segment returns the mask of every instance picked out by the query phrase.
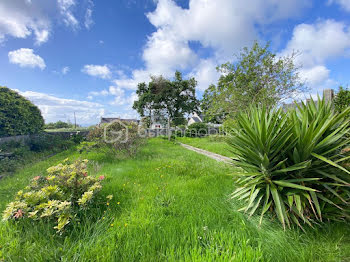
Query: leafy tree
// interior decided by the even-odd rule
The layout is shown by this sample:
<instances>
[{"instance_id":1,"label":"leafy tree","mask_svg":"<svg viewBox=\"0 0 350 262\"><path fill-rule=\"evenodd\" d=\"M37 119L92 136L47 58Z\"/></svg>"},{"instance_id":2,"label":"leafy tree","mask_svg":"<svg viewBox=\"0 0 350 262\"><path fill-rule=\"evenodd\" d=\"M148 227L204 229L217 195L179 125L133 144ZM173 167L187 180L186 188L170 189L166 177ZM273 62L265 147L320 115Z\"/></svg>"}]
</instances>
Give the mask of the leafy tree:
<instances>
[{"instance_id":1,"label":"leafy tree","mask_svg":"<svg viewBox=\"0 0 350 262\"><path fill-rule=\"evenodd\" d=\"M348 107L350 106L350 90L347 88L344 89L341 85L337 94L337 95L334 100L334 106L336 111L340 113Z\"/></svg>"},{"instance_id":2,"label":"leafy tree","mask_svg":"<svg viewBox=\"0 0 350 262\"><path fill-rule=\"evenodd\" d=\"M38 107L33 104L28 100L23 97L16 92L6 87L0 87L0 136L9 136L29 134L33 134L43 130L44 124L44 120Z\"/></svg>"},{"instance_id":3,"label":"leafy tree","mask_svg":"<svg viewBox=\"0 0 350 262\"><path fill-rule=\"evenodd\" d=\"M52 129L69 128L73 128L74 126L73 124L64 122L62 121L58 121L54 123L49 123L45 125L45 129Z\"/></svg>"},{"instance_id":4,"label":"leafy tree","mask_svg":"<svg viewBox=\"0 0 350 262\"><path fill-rule=\"evenodd\" d=\"M246 47L236 56L235 63L227 62L216 69L222 74L216 86L212 85L206 91L201 102L201 107L203 108L207 121L221 122L226 115L233 116L238 112L247 109L249 105L253 104L258 105L264 105L268 107L272 107L278 103L293 96L296 92L305 90L304 84L300 79L298 72L298 67L293 63L297 53L293 53L289 56L280 57L269 51L269 43L262 47L256 41L250 50Z\"/></svg>"},{"instance_id":5,"label":"leafy tree","mask_svg":"<svg viewBox=\"0 0 350 262\"><path fill-rule=\"evenodd\" d=\"M193 78L186 80L183 79L180 72L176 71L174 80L168 80L161 76L152 76L151 81L148 85L144 83L139 83L138 86L137 93L139 97L138 101L135 101L133 107L142 117L149 116L151 117L154 112L156 112L167 118L169 123L172 121L175 125L182 124L184 119L184 115L198 110L198 105L199 103L195 95L195 88L197 84L196 80Z\"/></svg>"}]
</instances>

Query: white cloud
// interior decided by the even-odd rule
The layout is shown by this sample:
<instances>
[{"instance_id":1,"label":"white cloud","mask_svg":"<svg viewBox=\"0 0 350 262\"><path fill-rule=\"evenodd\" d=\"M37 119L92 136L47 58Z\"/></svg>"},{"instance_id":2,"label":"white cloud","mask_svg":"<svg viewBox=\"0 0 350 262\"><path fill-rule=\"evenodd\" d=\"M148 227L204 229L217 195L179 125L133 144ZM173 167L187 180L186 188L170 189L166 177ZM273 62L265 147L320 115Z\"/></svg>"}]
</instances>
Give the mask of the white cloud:
<instances>
[{"instance_id":1,"label":"white cloud","mask_svg":"<svg viewBox=\"0 0 350 262\"><path fill-rule=\"evenodd\" d=\"M57 0L57 2L60 13L63 18L63 22L64 22L66 26L69 26L73 28L73 29L77 29L79 27L79 23L75 16L74 17L73 12L72 10L76 4L75 0Z\"/></svg>"},{"instance_id":2,"label":"white cloud","mask_svg":"<svg viewBox=\"0 0 350 262\"><path fill-rule=\"evenodd\" d=\"M116 86L128 89L136 89L137 83L150 80L149 76L161 74L166 77L172 77L176 69L185 71L190 69L190 74L199 77L199 89L203 90L207 84L217 80L217 74L213 68L213 64L218 64L231 59L233 54L243 47L250 44L259 37L258 25L262 26L283 19L299 15L304 7L308 6L312 2L308 0L287 0L283 1L275 0L250 0L246 1L218 0L214 1L202 0L189 0L189 9L184 9L171 0L158 0L156 10L145 15L156 28L156 31L150 35L144 48L142 57L145 65L143 69L134 70L130 78L118 78L114 80ZM201 60L195 52L190 48L189 41L194 41L205 47L214 50L214 56Z\"/></svg>"},{"instance_id":3,"label":"white cloud","mask_svg":"<svg viewBox=\"0 0 350 262\"><path fill-rule=\"evenodd\" d=\"M55 122L59 120L66 121L68 120L73 121L75 112L76 116L78 124L93 124L98 122L101 116L105 115L106 111L103 105L96 103L85 101L70 99L59 98L52 95L36 92L29 91L21 92L19 91L21 95L22 95L30 100L39 107L46 122Z\"/></svg>"},{"instance_id":4,"label":"white cloud","mask_svg":"<svg viewBox=\"0 0 350 262\"><path fill-rule=\"evenodd\" d=\"M35 39L35 43L39 45L47 41L48 39L51 26L49 20L42 9L42 0L35 1L35 3L30 1L12 0L0 0L0 42L4 41L6 36L11 36L17 38L26 38L34 33Z\"/></svg>"},{"instance_id":5,"label":"white cloud","mask_svg":"<svg viewBox=\"0 0 350 262\"><path fill-rule=\"evenodd\" d=\"M294 50L302 52L298 58L298 62L305 67L313 66L324 63L327 59L344 55L344 54L350 47L350 28L343 23L332 20L327 20L323 21L320 21L314 24L303 24L297 25L294 29L292 38L288 43L286 48L282 53L290 53Z\"/></svg>"},{"instance_id":6,"label":"white cloud","mask_svg":"<svg viewBox=\"0 0 350 262\"><path fill-rule=\"evenodd\" d=\"M63 75L67 74L70 70L71 69L67 66L63 67L61 71Z\"/></svg>"},{"instance_id":7,"label":"white cloud","mask_svg":"<svg viewBox=\"0 0 350 262\"><path fill-rule=\"evenodd\" d=\"M337 4L344 9L349 12L350 12L350 0L329 0L328 3L329 4L337 3L335 4Z\"/></svg>"},{"instance_id":8,"label":"white cloud","mask_svg":"<svg viewBox=\"0 0 350 262\"><path fill-rule=\"evenodd\" d=\"M210 84L216 84L220 76L216 69L217 63L214 61L210 59L202 59L189 75L190 77L194 77L197 81L197 88L198 90L203 91L208 88Z\"/></svg>"},{"instance_id":9,"label":"white cloud","mask_svg":"<svg viewBox=\"0 0 350 262\"><path fill-rule=\"evenodd\" d=\"M17 64L21 67L27 67L32 68L39 67L42 71L46 66L46 65L43 59L38 55L34 54L34 53L33 49L23 48L17 50L11 51L8 53L9 61L10 63Z\"/></svg>"},{"instance_id":10,"label":"white cloud","mask_svg":"<svg viewBox=\"0 0 350 262\"><path fill-rule=\"evenodd\" d=\"M326 66L327 60L338 57L345 56L350 48L350 27L343 23L332 20L326 20L311 24L301 24L296 26L293 31L293 35L291 39L287 44L286 48L280 53L283 55L287 55L294 51L300 52L300 54L296 59L297 65L301 66L300 75L311 89L310 91L313 95L317 93L322 93L322 89L334 87L337 83L330 78L330 71Z\"/></svg>"},{"instance_id":11,"label":"white cloud","mask_svg":"<svg viewBox=\"0 0 350 262\"><path fill-rule=\"evenodd\" d=\"M82 72L95 77L99 77L103 79L107 79L111 77L111 72L108 66L106 65L85 65L82 70Z\"/></svg>"}]
</instances>

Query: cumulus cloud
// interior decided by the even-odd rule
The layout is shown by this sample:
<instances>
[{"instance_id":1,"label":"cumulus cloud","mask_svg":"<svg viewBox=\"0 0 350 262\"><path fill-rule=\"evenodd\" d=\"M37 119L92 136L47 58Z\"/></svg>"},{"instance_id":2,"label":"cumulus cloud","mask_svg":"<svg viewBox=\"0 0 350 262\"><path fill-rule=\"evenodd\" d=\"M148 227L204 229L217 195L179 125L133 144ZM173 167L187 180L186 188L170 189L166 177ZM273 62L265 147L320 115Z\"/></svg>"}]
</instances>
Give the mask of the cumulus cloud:
<instances>
[{"instance_id":1,"label":"cumulus cloud","mask_svg":"<svg viewBox=\"0 0 350 262\"><path fill-rule=\"evenodd\" d=\"M17 64L21 67L26 67L33 68L38 67L42 70L45 69L46 65L43 59L38 55L34 54L34 53L33 49L23 48L17 50L11 51L8 54L9 62L13 64Z\"/></svg>"},{"instance_id":2,"label":"cumulus cloud","mask_svg":"<svg viewBox=\"0 0 350 262\"><path fill-rule=\"evenodd\" d=\"M34 34L35 39L35 43L39 45L47 41L49 37L51 27L50 22L41 6L43 2L42 0L35 1L35 3L30 1L16 0L2 0L0 3L0 42L4 41L6 36L9 36L17 38L26 38Z\"/></svg>"},{"instance_id":3,"label":"cumulus cloud","mask_svg":"<svg viewBox=\"0 0 350 262\"><path fill-rule=\"evenodd\" d=\"M326 20L311 24L301 24L296 26L293 31L293 35L291 39L287 44L286 48L282 51L282 55L287 55L294 51L300 52L300 55L296 59L296 63L301 66L300 76L305 80L307 85L312 89L311 92L314 93L319 92L326 88L335 87L333 86L337 83L329 77L330 71L326 66L326 61L332 58L344 56L350 49L350 27L341 22L333 21L335 20Z\"/></svg>"},{"instance_id":4,"label":"cumulus cloud","mask_svg":"<svg viewBox=\"0 0 350 262\"><path fill-rule=\"evenodd\" d=\"M82 72L87 74L91 76L98 77L103 79L107 79L111 77L111 72L108 66L106 65L85 65L82 70Z\"/></svg>"},{"instance_id":5,"label":"cumulus cloud","mask_svg":"<svg viewBox=\"0 0 350 262\"><path fill-rule=\"evenodd\" d=\"M224 0L211 1L203 0L189 0L189 9L184 9L171 0L158 0L156 10L145 15L157 30L150 35L144 48L142 57L145 65L143 69L133 70L130 78L117 78L114 82L116 86L129 89L136 89L138 82L148 81L151 74L161 74L166 77L171 77L176 69L185 71L191 69L190 75L199 76L199 89L203 90L208 83L216 82L217 76L213 64L218 64L231 59L233 54L243 47L249 45L255 40L259 38L259 31L257 27L272 23L278 20L300 15L302 9L310 4L311 0L287 0L283 1L273 0L250 0L244 2L240 1ZM198 42L202 47L214 50L214 56L201 60L190 46L191 41Z\"/></svg>"},{"instance_id":6,"label":"cumulus cloud","mask_svg":"<svg viewBox=\"0 0 350 262\"><path fill-rule=\"evenodd\" d=\"M76 115L78 125L79 124L87 125L88 124L93 124L98 122L101 116L105 115L106 111L103 105L96 103L92 102L69 99L59 98L52 95L37 92L27 91L23 92L19 91L20 94L27 98L39 107L46 122L55 122L59 120L64 121L70 120L71 122L74 118L74 112Z\"/></svg>"}]
</instances>

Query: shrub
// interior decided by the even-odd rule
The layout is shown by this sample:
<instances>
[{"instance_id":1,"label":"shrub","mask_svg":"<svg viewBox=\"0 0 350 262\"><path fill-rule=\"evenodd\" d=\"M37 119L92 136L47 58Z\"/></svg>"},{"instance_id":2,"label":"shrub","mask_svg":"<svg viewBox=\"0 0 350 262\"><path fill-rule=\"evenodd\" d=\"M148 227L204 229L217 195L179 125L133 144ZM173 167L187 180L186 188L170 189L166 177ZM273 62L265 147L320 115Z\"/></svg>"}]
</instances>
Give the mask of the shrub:
<instances>
[{"instance_id":1,"label":"shrub","mask_svg":"<svg viewBox=\"0 0 350 262\"><path fill-rule=\"evenodd\" d=\"M191 137L200 137L204 136L208 134L208 125L205 123L200 122L198 123L194 123L188 126L187 133L186 131L186 136Z\"/></svg>"},{"instance_id":2,"label":"shrub","mask_svg":"<svg viewBox=\"0 0 350 262\"><path fill-rule=\"evenodd\" d=\"M18 192L14 201L8 204L3 214L3 220L19 220L28 219L36 221L44 220L47 221L55 221L56 226L54 227L58 232L62 232L69 223L79 215L79 213L88 208L94 200L95 196L102 187L100 181L104 179L103 175L98 178L87 175L87 160L77 161L71 163L67 158L63 163L51 167L47 169L47 176L37 176L33 178L29 186Z\"/></svg>"},{"instance_id":3,"label":"shrub","mask_svg":"<svg viewBox=\"0 0 350 262\"><path fill-rule=\"evenodd\" d=\"M244 200L248 204L240 210L247 212L252 215L260 209L261 219L268 210L273 211L284 226L295 223L301 227L305 223L309 225L327 220L343 220L349 218L350 182L350 172L342 166L350 158L348 149L344 150L350 141L345 134L349 132L349 122L346 118L350 108L345 109L341 114L336 114L330 105L319 99L317 103L312 101L286 113L281 110L269 110L265 108L251 108L248 113L242 113L238 116L233 135L228 141L238 155L234 163L244 171L236 178L239 186L233 193L232 197Z\"/></svg>"},{"instance_id":4,"label":"shrub","mask_svg":"<svg viewBox=\"0 0 350 262\"><path fill-rule=\"evenodd\" d=\"M54 135L46 133L39 133L41 134L32 135L28 141L29 142L27 142L31 151L37 152L41 152L51 150L65 150L69 148L74 145L75 142L74 139L64 139L64 138L57 135Z\"/></svg>"},{"instance_id":5,"label":"shrub","mask_svg":"<svg viewBox=\"0 0 350 262\"><path fill-rule=\"evenodd\" d=\"M131 122L116 121L111 123L95 127L94 129L90 131L87 137L88 142L84 143L80 150L81 151L85 150L89 150L94 147L107 147L111 149L117 153L125 153L130 156L136 153L140 146L144 141L139 132L138 124Z\"/></svg>"},{"instance_id":6,"label":"shrub","mask_svg":"<svg viewBox=\"0 0 350 262\"><path fill-rule=\"evenodd\" d=\"M42 130L44 125L44 121L42 116L40 110L28 100L23 97L16 92L6 87L0 87L0 136L11 136L18 135L33 134L38 132Z\"/></svg>"}]
</instances>

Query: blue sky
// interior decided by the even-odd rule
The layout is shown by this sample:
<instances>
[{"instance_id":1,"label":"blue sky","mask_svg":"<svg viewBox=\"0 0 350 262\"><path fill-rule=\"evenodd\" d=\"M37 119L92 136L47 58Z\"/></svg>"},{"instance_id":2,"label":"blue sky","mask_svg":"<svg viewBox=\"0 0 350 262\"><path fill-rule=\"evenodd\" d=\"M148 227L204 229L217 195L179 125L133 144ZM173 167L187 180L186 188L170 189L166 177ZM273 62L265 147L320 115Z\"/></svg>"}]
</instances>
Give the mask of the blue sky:
<instances>
[{"instance_id":1,"label":"blue sky","mask_svg":"<svg viewBox=\"0 0 350 262\"><path fill-rule=\"evenodd\" d=\"M99 0L0 0L0 84L16 90L39 106L46 121L68 120L72 121L74 112L76 112L78 123L85 125L97 123L102 115L129 118L139 116L131 109L133 101L137 98L135 91L138 82L148 81L150 75L162 74L166 77L172 77L176 69L181 71L185 77L194 77L198 80L197 94L200 98L202 93L211 83L216 83L219 76L215 69L218 64L233 60L233 54L257 40L263 43L271 41L271 50L281 55L289 55L294 49L301 53L295 62L302 67L300 73L310 88L310 94L316 94L326 88L333 88L350 83L350 0L217 0L213 1L207 0L119 0L113 1Z\"/></svg>"}]
</instances>

